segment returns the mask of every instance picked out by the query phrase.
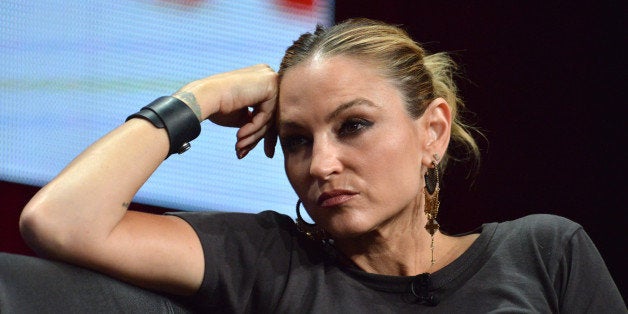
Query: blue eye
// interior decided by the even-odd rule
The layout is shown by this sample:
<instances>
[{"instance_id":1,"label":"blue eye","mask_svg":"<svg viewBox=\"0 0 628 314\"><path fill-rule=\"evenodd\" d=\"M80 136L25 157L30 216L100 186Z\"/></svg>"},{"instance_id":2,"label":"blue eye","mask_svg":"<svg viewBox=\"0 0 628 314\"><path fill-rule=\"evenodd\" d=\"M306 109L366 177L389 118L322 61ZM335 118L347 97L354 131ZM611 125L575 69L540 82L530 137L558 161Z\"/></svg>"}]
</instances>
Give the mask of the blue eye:
<instances>
[{"instance_id":1,"label":"blue eye","mask_svg":"<svg viewBox=\"0 0 628 314\"><path fill-rule=\"evenodd\" d=\"M371 121L359 118L351 118L342 123L337 133L341 136L349 136L358 134L361 131L373 125Z\"/></svg>"}]
</instances>

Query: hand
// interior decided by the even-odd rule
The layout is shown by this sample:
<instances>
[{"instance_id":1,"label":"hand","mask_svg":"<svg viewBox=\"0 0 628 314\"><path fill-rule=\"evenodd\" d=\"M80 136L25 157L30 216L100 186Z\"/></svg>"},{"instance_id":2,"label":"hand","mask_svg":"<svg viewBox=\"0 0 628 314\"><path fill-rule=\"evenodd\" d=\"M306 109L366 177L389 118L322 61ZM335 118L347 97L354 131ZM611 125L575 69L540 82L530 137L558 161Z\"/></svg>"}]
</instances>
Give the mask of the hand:
<instances>
[{"instance_id":1,"label":"hand","mask_svg":"<svg viewBox=\"0 0 628 314\"><path fill-rule=\"evenodd\" d=\"M200 121L207 119L219 125L240 128L237 133L236 152L238 158L242 158L248 154L264 136L264 149L267 156L272 158L277 140L277 134L274 123L274 114L276 106L278 89L278 74L267 65L256 65L249 67L215 75L189 83L182 88L173 95L186 103L196 114Z\"/></svg>"}]
</instances>

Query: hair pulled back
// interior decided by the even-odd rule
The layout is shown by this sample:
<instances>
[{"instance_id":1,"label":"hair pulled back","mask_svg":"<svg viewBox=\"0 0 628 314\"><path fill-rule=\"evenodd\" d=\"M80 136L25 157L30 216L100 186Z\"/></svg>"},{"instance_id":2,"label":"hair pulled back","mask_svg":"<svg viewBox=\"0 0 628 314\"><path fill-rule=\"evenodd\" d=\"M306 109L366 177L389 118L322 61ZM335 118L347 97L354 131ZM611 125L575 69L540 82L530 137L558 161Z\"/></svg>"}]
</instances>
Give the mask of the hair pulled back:
<instances>
[{"instance_id":1,"label":"hair pulled back","mask_svg":"<svg viewBox=\"0 0 628 314\"><path fill-rule=\"evenodd\" d=\"M453 144L464 148L466 157L472 157L479 161L480 154L478 146L470 133L471 127L462 122L459 111L464 106L457 94L457 88L452 78L457 66L446 53L429 54L404 31L398 27L381 22L367 19L350 19L329 28L317 27L314 33L304 33L286 51L278 71L280 79L287 70L314 56L329 57L337 55L344 55L358 58L376 66L382 75L393 83L401 92L405 100L407 112L414 118L420 117L425 111L430 102L439 97L444 98L450 106L452 118L451 140ZM443 170L451 154L447 153L440 161Z\"/></svg>"}]
</instances>

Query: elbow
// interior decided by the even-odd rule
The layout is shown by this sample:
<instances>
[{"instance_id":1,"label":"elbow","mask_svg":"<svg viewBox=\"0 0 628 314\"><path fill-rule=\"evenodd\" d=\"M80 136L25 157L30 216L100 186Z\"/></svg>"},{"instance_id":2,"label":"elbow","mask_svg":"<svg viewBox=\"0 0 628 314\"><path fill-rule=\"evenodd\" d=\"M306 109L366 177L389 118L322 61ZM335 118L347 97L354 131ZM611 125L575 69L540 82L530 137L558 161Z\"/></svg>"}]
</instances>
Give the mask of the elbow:
<instances>
[{"instance_id":1,"label":"elbow","mask_svg":"<svg viewBox=\"0 0 628 314\"><path fill-rule=\"evenodd\" d=\"M19 223L19 229L21 236L27 245L38 254L45 255L45 241L41 241L46 238L43 234L46 228L45 221L42 217L45 210L40 206L33 204L35 200L31 200L24 208L20 214Z\"/></svg>"},{"instance_id":2,"label":"elbow","mask_svg":"<svg viewBox=\"0 0 628 314\"><path fill-rule=\"evenodd\" d=\"M62 248L65 241L61 240L64 238L62 231L55 224L55 219L51 215L50 205L43 201L36 195L23 209L19 219L19 227L20 233L25 243L39 255L49 257L54 257L62 252Z\"/></svg>"},{"instance_id":3,"label":"elbow","mask_svg":"<svg viewBox=\"0 0 628 314\"><path fill-rule=\"evenodd\" d=\"M24 208L20 216L19 223L20 234L25 242L34 252L43 257L71 262L83 258L101 243L103 238L101 228L95 223L98 219L86 219L80 215L73 204L55 194L48 194L45 188L33 197Z\"/></svg>"}]
</instances>

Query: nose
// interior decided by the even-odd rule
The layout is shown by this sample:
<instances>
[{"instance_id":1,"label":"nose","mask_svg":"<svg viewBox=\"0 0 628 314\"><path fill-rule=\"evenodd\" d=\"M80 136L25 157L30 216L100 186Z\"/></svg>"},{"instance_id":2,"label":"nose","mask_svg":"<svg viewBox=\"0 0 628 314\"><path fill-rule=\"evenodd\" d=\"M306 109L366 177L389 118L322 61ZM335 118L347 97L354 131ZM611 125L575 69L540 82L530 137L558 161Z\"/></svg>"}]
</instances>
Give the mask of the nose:
<instances>
[{"instance_id":1,"label":"nose","mask_svg":"<svg viewBox=\"0 0 628 314\"><path fill-rule=\"evenodd\" d=\"M341 172L343 167L339 157L340 157L340 149L335 141L324 138L320 138L322 139L315 140L312 146L312 151L310 169L310 175L315 178L323 180L327 180L330 176Z\"/></svg>"}]
</instances>

